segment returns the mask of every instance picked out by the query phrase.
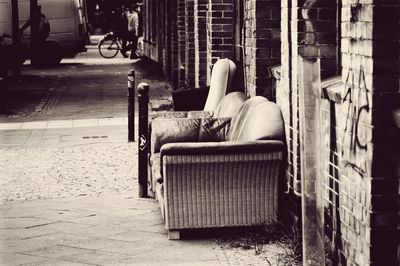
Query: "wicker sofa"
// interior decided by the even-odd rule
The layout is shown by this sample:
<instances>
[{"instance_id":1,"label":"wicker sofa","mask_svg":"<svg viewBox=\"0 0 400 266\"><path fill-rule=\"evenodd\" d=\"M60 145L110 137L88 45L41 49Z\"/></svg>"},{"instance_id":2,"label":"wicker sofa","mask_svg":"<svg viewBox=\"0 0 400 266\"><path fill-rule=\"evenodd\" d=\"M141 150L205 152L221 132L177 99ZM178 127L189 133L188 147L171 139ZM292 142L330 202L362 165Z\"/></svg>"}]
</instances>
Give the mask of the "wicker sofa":
<instances>
[{"instance_id":1,"label":"wicker sofa","mask_svg":"<svg viewBox=\"0 0 400 266\"><path fill-rule=\"evenodd\" d=\"M157 179L160 180L160 166L160 149L162 144L170 142L187 142L189 139L188 133L184 124L187 121L200 121L197 119L214 118L222 118L221 121L228 117L231 117L238 112L243 103L247 100L247 96L242 92L231 92L223 97L214 111L200 111L178 112L170 112L172 116L164 115L153 117L152 123L150 125L150 132L151 136L150 141L149 168L149 178L151 189L156 196ZM167 128L163 129L160 126L160 120L168 120L170 119L177 119L167 123ZM154 125L154 121L156 126L156 132L154 135L152 128ZM174 123L183 123L178 125L171 125ZM188 118L186 120L182 118Z\"/></svg>"},{"instance_id":2,"label":"wicker sofa","mask_svg":"<svg viewBox=\"0 0 400 266\"><path fill-rule=\"evenodd\" d=\"M278 179L285 151L284 136L284 127L281 111L275 104L260 96L256 96L249 99L242 104L239 110L232 118L228 117L189 118L179 119L157 119L153 121L152 144L153 164L160 166L153 170L157 178L157 197L171 239L179 238L180 230L185 229L219 227L248 226L274 222L277 217Z\"/></svg>"}]
</instances>

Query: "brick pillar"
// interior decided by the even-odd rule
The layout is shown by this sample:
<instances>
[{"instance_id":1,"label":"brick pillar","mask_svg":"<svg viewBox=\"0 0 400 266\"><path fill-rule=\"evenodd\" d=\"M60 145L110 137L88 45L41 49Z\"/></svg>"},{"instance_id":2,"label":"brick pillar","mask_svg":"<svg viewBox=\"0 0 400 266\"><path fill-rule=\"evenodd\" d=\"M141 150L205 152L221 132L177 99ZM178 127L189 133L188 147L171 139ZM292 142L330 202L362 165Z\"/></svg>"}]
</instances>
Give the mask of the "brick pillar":
<instances>
[{"instance_id":1,"label":"brick pillar","mask_svg":"<svg viewBox=\"0 0 400 266\"><path fill-rule=\"evenodd\" d=\"M179 71L180 67L179 62L179 42L178 33L177 8L178 0L172 0L169 2L170 8L170 15L171 13L170 19L169 30L170 28L171 56L171 66L169 74L174 89L178 88L180 84L179 81Z\"/></svg>"},{"instance_id":2,"label":"brick pillar","mask_svg":"<svg viewBox=\"0 0 400 266\"><path fill-rule=\"evenodd\" d=\"M244 17L245 21L244 40L246 87L250 95L263 95L270 99L275 98L271 90L272 84L272 78L267 71L269 67L280 63L280 59L281 55L280 50L280 16L280 0L261 1L259 0L246 0L244 5L245 9Z\"/></svg>"},{"instance_id":3,"label":"brick pillar","mask_svg":"<svg viewBox=\"0 0 400 266\"><path fill-rule=\"evenodd\" d=\"M299 223L301 215L298 207L300 203L301 187L301 161L300 148L302 144L300 138L299 100L298 67L299 55L310 60L320 57L321 67L321 76L323 79L338 72L338 66L339 56L337 40L337 35L340 30L337 26L337 10L336 1L314 0L316 1L307 0L303 1L281 0L281 78L277 92L277 102L281 106L285 123L288 152L288 166L286 170L286 175L288 182L288 192L285 197L286 205L294 208L287 208L286 221L296 229L300 229Z\"/></svg>"},{"instance_id":4,"label":"brick pillar","mask_svg":"<svg viewBox=\"0 0 400 266\"><path fill-rule=\"evenodd\" d=\"M186 0L185 3L185 42L186 46L185 51L185 86L193 88L195 84L195 21L194 10L195 0Z\"/></svg>"},{"instance_id":5,"label":"brick pillar","mask_svg":"<svg viewBox=\"0 0 400 266\"><path fill-rule=\"evenodd\" d=\"M300 102L300 118L302 122L300 124L301 152L302 196L302 232L303 254L303 261L305 265L325 265L325 256L324 239L325 239L323 218L324 210L322 206L321 191L321 187L320 177L322 173L321 168L321 140L320 136L321 128L320 116L321 110L321 91L320 86L316 86L320 81L320 64L319 60L313 61L309 61L300 57L298 67L299 74Z\"/></svg>"},{"instance_id":6,"label":"brick pillar","mask_svg":"<svg viewBox=\"0 0 400 266\"><path fill-rule=\"evenodd\" d=\"M358 111L354 116L357 133L355 137L356 151L353 159L364 171L363 176L359 177L360 184L365 188L365 196L368 203L355 211L363 213L361 222L366 222L366 239L359 242L370 248L363 263L369 262L373 265L400 265L400 230L399 226L400 172L400 63L400 1L385 1L371 0L369 1L362 1L362 5L348 5L354 2L344 1L343 10L345 19L344 24L347 33L345 37L348 49L342 52L353 60L352 64L343 66L345 74L348 70L356 78L352 90L354 105ZM353 179L356 175L348 177ZM357 233L357 228L352 229ZM364 237L357 234L358 238ZM358 245L354 244L356 250Z\"/></svg>"},{"instance_id":7,"label":"brick pillar","mask_svg":"<svg viewBox=\"0 0 400 266\"><path fill-rule=\"evenodd\" d=\"M178 74L178 87L184 87L185 85L185 57L186 43L185 22L185 0L177 0L177 20L178 54L179 69Z\"/></svg>"},{"instance_id":8,"label":"brick pillar","mask_svg":"<svg viewBox=\"0 0 400 266\"><path fill-rule=\"evenodd\" d=\"M206 86L207 82L207 39L206 24L207 4L207 0L195 0L194 10L195 32L195 87L202 87Z\"/></svg>"},{"instance_id":9,"label":"brick pillar","mask_svg":"<svg viewBox=\"0 0 400 266\"><path fill-rule=\"evenodd\" d=\"M296 95L297 91L295 86L297 85L293 79L295 75L292 71L293 66L297 66L297 61L292 59L297 58L297 54L293 51L291 43L294 38L292 38L293 25L292 20L293 13L297 12L295 8L292 9L292 0L281 0L281 65L280 78L277 90L276 101L281 108L284 120L286 141L288 150L287 155L287 166L285 172L287 183L287 191L282 200L287 208L281 214L284 223L293 228L293 231L299 232L301 229L301 189L300 168L299 151L297 147L299 146L298 103Z\"/></svg>"},{"instance_id":10,"label":"brick pillar","mask_svg":"<svg viewBox=\"0 0 400 266\"><path fill-rule=\"evenodd\" d=\"M212 65L219 59L226 58L234 59L234 0L221 0L217 2L216 1L208 0L207 23L207 82L209 84Z\"/></svg>"}]
</instances>

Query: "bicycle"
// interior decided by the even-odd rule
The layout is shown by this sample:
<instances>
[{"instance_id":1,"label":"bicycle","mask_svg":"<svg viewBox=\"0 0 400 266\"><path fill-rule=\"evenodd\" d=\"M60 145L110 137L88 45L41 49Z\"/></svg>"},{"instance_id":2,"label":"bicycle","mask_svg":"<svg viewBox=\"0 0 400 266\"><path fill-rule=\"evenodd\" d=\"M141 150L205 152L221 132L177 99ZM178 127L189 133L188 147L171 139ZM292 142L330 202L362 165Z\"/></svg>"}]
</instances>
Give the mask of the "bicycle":
<instances>
[{"instance_id":1,"label":"bicycle","mask_svg":"<svg viewBox=\"0 0 400 266\"><path fill-rule=\"evenodd\" d=\"M102 57L109 59L114 58L118 53L119 51L124 57L124 54L122 50L122 39L116 34L112 32L110 32L103 36L98 45L99 52ZM130 44L128 40L127 45L126 51Z\"/></svg>"}]
</instances>

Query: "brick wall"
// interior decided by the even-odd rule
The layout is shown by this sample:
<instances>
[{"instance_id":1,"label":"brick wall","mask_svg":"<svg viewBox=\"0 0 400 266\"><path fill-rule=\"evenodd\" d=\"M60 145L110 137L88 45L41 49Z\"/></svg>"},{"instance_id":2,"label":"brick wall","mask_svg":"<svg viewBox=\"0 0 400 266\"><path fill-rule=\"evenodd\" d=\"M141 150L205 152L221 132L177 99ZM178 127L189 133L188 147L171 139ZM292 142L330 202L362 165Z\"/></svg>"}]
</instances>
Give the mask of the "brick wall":
<instances>
[{"instance_id":1,"label":"brick wall","mask_svg":"<svg viewBox=\"0 0 400 266\"><path fill-rule=\"evenodd\" d=\"M297 35L293 35L297 37L296 42L298 46L298 54L305 58L311 58L320 57L321 61L321 75L322 79L335 75L338 71L339 62L337 38L338 34L337 11L337 5L336 1L315 0L299 0L297 7L297 14L292 14L297 16L298 21L296 26L297 30Z\"/></svg>"},{"instance_id":2,"label":"brick wall","mask_svg":"<svg viewBox=\"0 0 400 266\"><path fill-rule=\"evenodd\" d=\"M298 132L300 121L298 115L299 104L298 63L298 55L308 58L321 57L321 75L326 78L336 73L340 73L341 85L334 84L327 90L332 94L321 102L321 133L314 138L321 138L321 192L325 219L324 224L326 243L334 265L399 265L399 231L398 227L399 195L399 127L398 112L400 108L399 73L399 1L358 1L343 0L341 11L341 28L335 27L336 10L331 1L282 1L282 56L281 79L278 85L277 103L282 107L286 126L288 150L288 162L287 175L290 188L287 195L299 195L301 191L300 180L298 147L307 144L301 143ZM295 221L300 213L295 209L289 216ZM287 196L288 204L296 201L295 197ZM336 37L341 34L341 44L336 44Z\"/></svg>"},{"instance_id":3,"label":"brick wall","mask_svg":"<svg viewBox=\"0 0 400 266\"><path fill-rule=\"evenodd\" d=\"M207 8L207 0L195 0L194 9L195 36L195 83L195 87L202 87L206 86L207 82L207 34L206 30Z\"/></svg>"},{"instance_id":4,"label":"brick wall","mask_svg":"<svg viewBox=\"0 0 400 266\"><path fill-rule=\"evenodd\" d=\"M234 59L234 0L222 0L216 1L208 0L207 21L207 84L209 81L212 65L219 59L226 58Z\"/></svg>"},{"instance_id":5,"label":"brick wall","mask_svg":"<svg viewBox=\"0 0 400 266\"><path fill-rule=\"evenodd\" d=\"M325 145L325 155L323 159L325 166L324 182L325 188L325 222L333 253L334 263L362 265L399 265L398 252L399 234L398 223L398 205L392 203L399 200L399 153L398 149L400 142L398 138L400 132L393 119L393 110L400 107L399 82L399 3L391 1L364 1L358 4L353 1L344 0L341 12L342 16L341 48L342 58L342 82L343 86L340 101L331 100L323 103L322 121L324 125L322 135Z\"/></svg>"},{"instance_id":6,"label":"brick wall","mask_svg":"<svg viewBox=\"0 0 400 266\"><path fill-rule=\"evenodd\" d=\"M367 136L371 146L367 153L371 156L371 201L372 210L370 218L371 236L370 260L372 265L400 265L400 238L399 217L400 187L399 183L400 175L400 88L400 1L381 1L374 0L372 4L364 7L361 11L361 20L367 28L372 21L372 43L362 38L364 56L373 56L373 70L367 77L367 83L371 85L372 102L369 110L371 114L368 129L372 134Z\"/></svg>"},{"instance_id":7,"label":"brick wall","mask_svg":"<svg viewBox=\"0 0 400 266\"><path fill-rule=\"evenodd\" d=\"M281 55L280 50L280 0L259 1L257 0L246 0L244 6L244 51L245 61L244 59L246 78L246 89L250 95L263 95L270 99L275 98L271 89L272 80L268 70L269 67L280 63L280 59Z\"/></svg>"},{"instance_id":8,"label":"brick wall","mask_svg":"<svg viewBox=\"0 0 400 266\"><path fill-rule=\"evenodd\" d=\"M345 0L342 4L341 29L342 76L343 92L340 101L334 102L332 100L323 104L322 118L323 126L322 136L325 144L325 154L323 160L325 173L323 177L325 194L325 222L332 252L332 258L335 263L363 265L370 265L370 211L371 207L369 191L371 162L370 158L372 153L370 135L371 118L370 107L368 103L372 96L370 92L372 87L370 80L373 71L369 64L371 56L364 53L360 47L366 47L372 40L371 21L361 19L359 9L354 15L349 1ZM367 10L371 7L372 1L364 1L363 9Z\"/></svg>"}]
</instances>

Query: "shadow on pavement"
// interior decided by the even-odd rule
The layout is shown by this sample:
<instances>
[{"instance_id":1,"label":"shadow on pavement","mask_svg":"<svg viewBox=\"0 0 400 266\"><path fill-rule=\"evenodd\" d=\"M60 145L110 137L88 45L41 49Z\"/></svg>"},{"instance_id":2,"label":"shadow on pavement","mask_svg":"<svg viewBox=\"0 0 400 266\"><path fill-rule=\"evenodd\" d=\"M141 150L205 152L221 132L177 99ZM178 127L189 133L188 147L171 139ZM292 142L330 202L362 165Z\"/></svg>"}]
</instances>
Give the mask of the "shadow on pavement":
<instances>
[{"instance_id":1,"label":"shadow on pavement","mask_svg":"<svg viewBox=\"0 0 400 266\"><path fill-rule=\"evenodd\" d=\"M17 79L11 79L6 81L1 91L0 117L9 116L25 116L33 113L42 100L47 95L51 93L51 89L57 81L57 77L48 76L26 75L22 75Z\"/></svg>"}]
</instances>

